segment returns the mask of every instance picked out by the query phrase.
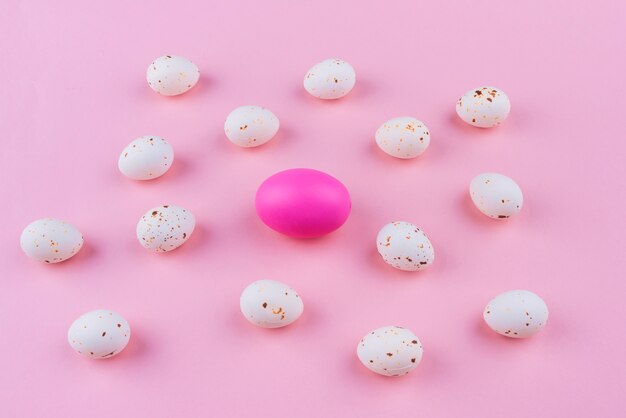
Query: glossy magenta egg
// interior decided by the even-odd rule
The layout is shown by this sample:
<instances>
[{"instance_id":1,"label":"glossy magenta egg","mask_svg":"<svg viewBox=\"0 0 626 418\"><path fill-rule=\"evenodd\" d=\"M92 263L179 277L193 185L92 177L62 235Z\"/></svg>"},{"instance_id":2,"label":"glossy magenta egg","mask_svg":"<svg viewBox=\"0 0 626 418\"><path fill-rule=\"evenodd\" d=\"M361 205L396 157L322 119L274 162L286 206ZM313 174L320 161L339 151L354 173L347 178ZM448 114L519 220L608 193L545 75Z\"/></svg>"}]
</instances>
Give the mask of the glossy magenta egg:
<instances>
[{"instance_id":1,"label":"glossy magenta egg","mask_svg":"<svg viewBox=\"0 0 626 418\"><path fill-rule=\"evenodd\" d=\"M258 215L265 224L276 231L292 237L307 238L318 237L329 233L341 227L348 218L351 208L351 201L349 193L345 186L335 178L323 172L311 169L298 168L286 170L275 174L264 181L257 191L255 202Z\"/></svg>"}]
</instances>

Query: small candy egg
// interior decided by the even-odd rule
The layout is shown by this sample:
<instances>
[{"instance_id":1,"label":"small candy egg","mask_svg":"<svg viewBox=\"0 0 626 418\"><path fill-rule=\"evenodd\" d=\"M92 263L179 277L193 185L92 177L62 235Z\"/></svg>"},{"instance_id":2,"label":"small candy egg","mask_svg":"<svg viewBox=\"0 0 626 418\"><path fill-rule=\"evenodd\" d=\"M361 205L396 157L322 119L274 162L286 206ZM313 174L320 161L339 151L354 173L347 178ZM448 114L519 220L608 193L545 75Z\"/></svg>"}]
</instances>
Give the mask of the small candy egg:
<instances>
[{"instance_id":1,"label":"small candy egg","mask_svg":"<svg viewBox=\"0 0 626 418\"><path fill-rule=\"evenodd\" d=\"M102 309L86 313L73 322L68 331L68 341L71 347L80 354L86 357L96 359L110 358L118 354L125 348L129 341L131 333L129 325L125 319L117 313L107 310Z\"/></svg>"},{"instance_id":2,"label":"small candy egg","mask_svg":"<svg viewBox=\"0 0 626 418\"><path fill-rule=\"evenodd\" d=\"M344 96L350 92L354 86L356 81L356 76L354 68L348 63L339 59L328 59L317 64L310 69L305 76L304 81L304 87L312 96L322 99L336 99Z\"/></svg>"},{"instance_id":3,"label":"small candy egg","mask_svg":"<svg viewBox=\"0 0 626 418\"><path fill-rule=\"evenodd\" d=\"M498 126L506 119L510 111L511 106L508 96L502 91L494 87L480 87L469 91L457 101L456 111L460 118L467 123L476 127L487 128Z\"/></svg>"},{"instance_id":4,"label":"small candy egg","mask_svg":"<svg viewBox=\"0 0 626 418\"><path fill-rule=\"evenodd\" d=\"M379 127L375 135L377 145L386 153L394 157L405 159L409 159L414 158L420 155L428 148L430 141L430 136L429 131L424 123L412 117L400 117L389 120Z\"/></svg>"},{"instance_id":5,"label":"small candy egg","mask_svg":"<svg viewBox=\"0 0 626 418\"><path fill-rule=\"evenodd\" d=\"M40 262L51 263L57 263L68 259L75 255L83 247L83 236L77 228L72 225L61 220L50 218L43 218L35 221L29 224L23 231L20 238L20 245L25 254L31 258Z\"/></svg>"},{"instance_id":6,"label":"small candy egg","mask_svg":"<svg viewBox=\"0 0 626 418\"><path fill-rule=\"evenodd\" d=\"M277 281L271 280L259 280L246 287L242 293L240 299L240 307L243 314L248 321L262 328L279 328L290 324L297 320L301 315L303 311L303 301L295 291L287 285Z\"/></svg>"},{"instance_id":7,"label":"small candy egg","mask_svg":"<svg viewBox=\"0 0 626 418\"><path fill-rule=\"evenodd\" d=\"M170 168L174 159L174 155L172 146L162 138L155 136L143 136L132 141L122 152L118 161L118 169L126 176L135 180L147 180L159 177L167 172Z\"/></svg>"},{"instance_id":8,"label":"small candy egg","mask_svg":"<svg viewBox=\"0 0 626 418\"><path fill-rule=\"evenodd\" d=\"M270 177L263 182L256 193L255 204L258 215L265 224L276 231L292 237L307 238L318 237L329 233L341 227L348 218L351 208L351 202L349 192L343 184L332 176L317 170L300 168L282 171Z\"/></svg>"},{"instance_id":9,"label":"small candy egg","mask_svg":"<svg viewBox=\"0 0 626 418\"><path fill-rule=\"evenodd\" d=\"M378 251L386 263L398 269L406 271L414 271L422 269L432 264L435 258L434 248L428 238L418 227L413 224L408 222L397 221L385 225L379 232L377 236L377 245Z\"/></svg>"},{"instance_id":10,"label":"small candy egg","mask_svg":"<svg viewBox=\"0 0 626 418\"><path fill-rule=\"evenodd\" d=\"M417 336L409 330L405 328L396 326L387 326L375 330L369 333L361 339L357 347L357 356L364 366L376 373L386 376L398 376L407 374L420 363L423 353L423 348Z\"/></svg>"},{"instance_id":11,"label":"small candy egg","mask_svg":"<svg viewBox=\"0 0 626 418\"><path fill-rule=\"evenodd\" d=\"M548 318L548 309L546 303L537 295L529 291L523 290L513 290L501 294L497 296L489 302L485 308L483 315L485 321L492 330L502 335L513 338L526 338L531 336L538 332L546 325Z\"/></svg>"},{"instance_id":12,"label":"small candy egg","mask_svg":"<svg viewBox=\"0 0 626 418\"><path fill-rule=\"evenodd\" d=\"M136 228L137 238L142 246L154 252L165 252L173 250L179 247L189 239L195 227L195 218L193 214L187 210L181 207L173 205L165 205L150 209L139 221Z\"/></svg>"},{"instance_id":13,"label":"small candy egg","mask_svg":"<svg viewBox=\"0 0 626 418\"><path fill-rule=\"evenodd\" d=\"M189 60L183 57L170 55L166 55L158 58L153 61L148 68L147 73L147 80L150 87L159 94L170 96L178 95L184 93L193 87L198 81L200 73L198 67Z\"/></svg>"},{"instance_id":14,"label":"small candy egg","mask_svg":"<svg viewBox=\"0 0 626 418\"><path fill-rule=\"evenodd\" d=\"M279 128L279 119L269 110L259 106L252 106L249 105L236 108L227 116L224 127L226 135L230 141L237 145L244 147L256 147L262 145L267 142L275 136Z\"/></svg>"},{"instance_id":15,"label":"small candy egg","mask_svg":"<svg viewBox=\"0 0 626 418\"><path fill-rule=\"evenodd\" d=\"M520 188L515 181L510 178L498 173L484 173L477 176L471 181L469 190L471 198L476 207L484 214L492 218L499 219L504 219L514 215L520 212L523 204L523 196Z\"/></svg>"}]
</instances>

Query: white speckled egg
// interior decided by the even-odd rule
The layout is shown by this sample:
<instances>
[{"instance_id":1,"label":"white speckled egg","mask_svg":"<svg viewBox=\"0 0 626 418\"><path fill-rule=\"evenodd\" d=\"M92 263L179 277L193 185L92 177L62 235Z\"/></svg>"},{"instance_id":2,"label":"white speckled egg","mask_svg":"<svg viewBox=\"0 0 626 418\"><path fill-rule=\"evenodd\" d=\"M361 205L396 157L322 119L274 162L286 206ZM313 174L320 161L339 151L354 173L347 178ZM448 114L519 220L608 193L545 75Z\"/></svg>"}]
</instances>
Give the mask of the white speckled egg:
<instances>
[{"instance_id":1,"label":"white speckled egg","mask_svg":"<svg viewBox=\"0 0 626 418\"><path fill-rule=\"evenodd\" d=\"M101 309L86 313L73 322L68 331L68 341L71 347L80 354L86 357L95 359L110 358L120 353L127 346L131 333L129 325L123 317L116 313L105 309Z\"/></svg>"},{"instance_id":2,"label":"white speckled egg","mask_svg":"<svg viewBox=\"0 0 626 418\"><path fill-rule=\"evenodd\" d=\"M195 216L189 211L181 207L173 205L165 205L150 209L146 214L142 216L137 225L136 231L139 242L146 248L155 252L165 252L173 250L179 247L189 239L195 227Z\"/></svg>"},{"instance_id":3,"label":"white speckled egg","mask_svg":"<svg viewBox=\"0 0 626 418\"><path fill-rule=\"evenodd\" d=\"M483 315L485 321L492 330L502 335L513 338L526 338L531 336L538 332L546 325L548 318L548 309L546 303L537 295L529 291L523 290L513 290L501 294L497 296L489 302L485 308Z\"/></svg>"},{"instance_id":4,"label":"white speckled egg","mask_svg":"<svg viewBox=\"0 0 626 418\"><path fill-rule=\"evenodd\" d=\"M259 280L246 287L242 293L240 299L240 307L243 314L248 321L262 328L276 328L285 326L290 324L297 320L301 315L303 311L303 301L295 291L287 285L277 281L269 280Z\"/></svg>"},{"instance_id":5,"label":"white speckled egg","mask_svg":"<svg viewBox=\"0 0 626 418\"><path fill-rule=\"evenodd\" d=\"M476 207L484 214L492 218L499 219L504 219L514 215L521 211L523 203L523 197L522 192L517 183L510 178L498 173L484 173L477 176L471 181L469 190L471 198Z\"/></svg>"},{"instance_id":6,"label":"white speckled egg","mask_svg":"<svg viewBox=\"0 0 626 418\"><path fill-rule=\"evenodd\" d=\"M398 117L388 121L379 127L375 135L377 145L386 153L394 157L405 159L409 159L414 158L422 154L428 148L430 141L430 136L429 131L424 123L412 117Z\"/></svg>"},{"instance_id":7,"label":"white speckled egg","mask_svg":"<svg viewBox=\"0 0 626 418\"><path fill-rule=\"evenodd\" d=\"M20 244L23 251L31 258L38 261L48 263L57 263L68 259L75 255L83 247L83 237L79 230L72 225L61 220L50 218L43 218L35 221L28 225L23 231L20 238Z\"/></svg>"},{"instance_id":8,"label":"white speckled egg","mask_svg":"<svg viewBox=\"0 0 626 418\"><path fill-rule=\"evenodd\" d=\"M189 60L183 57L168 55L164 55L154 60L147 69L147 80L150 87L159 94L170 96L178 95L184 93L193 87L198 81L200 73L198 67Z\"/></svg>"},{"instance_id":9,"label":"white speckled egg","mask_svg":"<svg viewBox=\"0 0 626 418\"><path fill-rule=\"evenodd\" d=\"M244 147L254 147L262 145L267 142L275 136L279 128L279 119L268 109L258 106L245 105L234 109L227 117L224 126L225 133L229 140L235 144Z\"/></svg>"},{"instance_id":10,"label":"white speckled egg","mask_svg":"<svg viewBox=\"0 0 626 418\"><path fill-rule=\"evenodd\" d=\"M476 127L487 128L498 126L506 119L510 111L511 105L509 99L505 93L499 89L494 87L479 87L469 91L457 101L456 111L460 118L467 123Z\"/></svg>"},{"instance_id":11,"label":"white speckled egg","mask_svg":"<svg viewBox=\"0 0 626 418\"><path fill-rule=\"evenodd\" d=\"M396 326L387 326L372 331L362 338L357 347L357 356L364 366L373 371L379 374L387 376L399 376L407 374L420 363L423 353L423 348L417 336L409 330L405 328Z\"/></svg>"},{"instance_id":12,"label":"white speckled egg","mask_svg":"<svg viewBox=\"0 0 626 418\"><path fill-rule=\"evenodd\" d=\"M398 269L408 271L414 271L422 269L432 264L435 257L434 249L431 243L427 237L418 227L413 224L408 222L397 221L385 225L379 232L377 236L377 246L378 250L385 262Z\"/></svg>"},{"instance_id":13,"label":"white speckled egg","mask_svg":"<svg viewBox=\"0 0 626 418\"><path fill-rule=\"evenodd\" d=\"M354 86L356 81L356 76L354 68L348 63L339 59L328 59L317 64L310 69L305 76L304 81L304 87L312 96L322 99L336 99L344 96L350 92Z\"/></svg>"},{"instance_id":14,"label":"white speckled egg","mask_svg":"<svg viewBox=\"0 0 626 418\"><path fill-rule=\"evenodd\" d=\"M155 136L143 136L132 141L122 152L118 161L118 169L126 176L135 180L147 180L159 177L167 172L173 163L174 157L173 148L165 139Z\"/></svg>"}]
</instances>

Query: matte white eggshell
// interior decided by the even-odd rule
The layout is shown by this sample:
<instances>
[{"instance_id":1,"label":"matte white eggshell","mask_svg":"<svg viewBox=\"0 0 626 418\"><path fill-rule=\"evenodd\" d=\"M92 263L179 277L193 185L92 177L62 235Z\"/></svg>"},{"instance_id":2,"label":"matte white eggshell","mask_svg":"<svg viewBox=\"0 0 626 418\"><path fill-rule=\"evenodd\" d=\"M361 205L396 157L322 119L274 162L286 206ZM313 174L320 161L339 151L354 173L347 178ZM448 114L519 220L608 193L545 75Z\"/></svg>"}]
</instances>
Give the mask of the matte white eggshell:
<instances>
[{"instance_id":1,"label":"matte white eggshell","mask_svg":"<svg viewBox=\"0 0 626 418\"><path fill-rule=\"evenodd\" d=\"M483 173L475 177L471 182L469 189L471 198L475 206L484 214L495 219L506 219L520 212L523 205L523 195L521 190L515 181L508 177L497 173Z\"/></svg>"},{"instance_id":2,"label":"matte white eggshell","mask_svg":"<svg viewBox=\"0 0 626 418\"><path fill-rule=\"evenodd\" d=\"M313 66L306 74L304 80L304 87L312 96L322 99L336 99L344 96L350 92L354 86L356 81L356 76L354 68L348 63L339 59L327 59Z\"/></svg>"},{"instance_id":3,"label":"matte white eggshell","mask_svg":"<svg viewBox=\"0 0 626 418\"><path fill-rule=\"evenodd\" d=\"M424 123L412 117L399 117L390 120L381 125L376 132L375 137L377 145L386 153L394 157L405 159L409 159L414 158L420 155L428 148L430 141L430 136L429 131Z\"/></svg>"},{"instance_id":4,"label":"matte white eggshell","mask_svg":"<svg viewBox=\"0 0 626 418\"><path fill-rule=\"evenodd\" d=\"M299 318L303 311L303 302L297 292L285 284L272 280L259 280L246 287L242 293L240 299L240 307L243 314L247 320L253 324L263 328L276 328L285 326L291 324Z\"/></svg>"},{"instance_id":5,"label":"matte white eggshell","mask_svg":"<svg viewBox=\"0 0 626 418\"><path fill-rule=\"evenodd\" d=\"M387 376L399 376L407 374L420 363L423 353L423 347L417 336L412 332L406 328L395 326L387 326L374 330L361 339L357 347L357 356L364 366L373 371L379 374Z\"/></svg>"},{"instance_id":6,"label":"matte white eggshell","mask_svg":"<svg viewBox=\"0 0 626 418\"><path fill-rule=\"evenodd\" d=\"M173 250L179 247L189 239L195 227L195 216L189 211L181 207L173 205L165 205L150 209L146 214L141 217L136 227L137 238L143 247L155 252L165 252Z\"/></svg>"},{"instance_id":7,"label":"matte white eggshell","mask_svg":"<svg viewBox=\"0 0 626 418\"><path fill-rule=\"evenodd\" d=\"M256 147L264 144L273 138L276 134L279 128L279 119L269 110L260 106L246 105L234 109L227 117L224 126L225 134L230 141L235 144L244 147Z\"/></svg>"},{"instance_id":8,"label":"matte white eggshell","mask_svg":"<svg viewBox=\"0 0 626 418\"><path fill-rule=\"evenodd\" d=\"M35 221L29 224L23 231L20 238L20 245L25 254L31 258L40 262L51 263L57 263L68 259L77 254L83 245L83 237L79 230L72 225L61 220L50 218L43 218Z\"/></svg>"},{"instance_id":9,"label":"matte white eggshell","mask_svg":"<svg viewBox=\"0 0 626 418\"><path fill-rule=\"evenodd\" d=\"M167 172L170 168L174 159L174 154L172 146L164 139L156 136L144 136L134 140L124 148L118 160L118 169L126 176L135 180L147 180L159 177Z\"/></svg>"},{"instance_id":10,"label":"matte white eggshell","mask_svg":"<svg viewBox=\"0 0 626 418\"><path fill-rule=\"evenodd\" d=\"M150 87L159 94L170 96L178 95L184 93L190 89L198 82L199 76L199 70L197 66L189 60L183 57L170 55L164 55L154 60L147 69L147 80Z\"/></svg>"},{"instance_id":11,"label":"matte white eggshell","mask_svg":"<svg viewBox=\"0 0 626 418\"><path fill-rule=\"evenodd\" d=\"M507 117L510 111L511 106L508 96L501 90L494 87L479 87L469 91L457 101L456 112L462 120L471 125L482 128L488 128L500 125Z\"/></svg>"},{"instance_id":12,"label":"matte white eggshell","mask_svg":"<svg viewBox=\"0 0 626 418\"><path fill-rule=\"evenodd\" d=\"M531 336L538 332L546 325L548 318L548 309L546 303L537 295L529 291L523 290L513 290L501 294L497 296L489 302L485 308L483 315L485 321L492 330L502 335L513 338L526 338Z\"/></svg>"},{"instance_id":13,"label":"matte white eggshell","mask_svg":"<svg viewBox=\"0 0 626 418\"><path fill-rule=\"evenodd\" d=\"M379 232L377 236L377 246L378 250L385 262L398 269L408 271L414 271L422 269L428 266L434 262L435 256L434 249L429 239L418 227L413 224L408 222L397 221L385 225Z\"/></svg>"},{"instance_id":14,"label":"matte white eggshell","mask_svg":"<svg viewBox=\"0 0 626 418\"><path fill-rule=\"evenodd\" d=\"M101 309L86 313L73 322L68 331L68 342L73 349L80 354L86 357L96 359L109 358L118 354L125 348L129 341L131 333L129 325L123 317L116 313L105 309Z\"/></svg>"}]
</instances>

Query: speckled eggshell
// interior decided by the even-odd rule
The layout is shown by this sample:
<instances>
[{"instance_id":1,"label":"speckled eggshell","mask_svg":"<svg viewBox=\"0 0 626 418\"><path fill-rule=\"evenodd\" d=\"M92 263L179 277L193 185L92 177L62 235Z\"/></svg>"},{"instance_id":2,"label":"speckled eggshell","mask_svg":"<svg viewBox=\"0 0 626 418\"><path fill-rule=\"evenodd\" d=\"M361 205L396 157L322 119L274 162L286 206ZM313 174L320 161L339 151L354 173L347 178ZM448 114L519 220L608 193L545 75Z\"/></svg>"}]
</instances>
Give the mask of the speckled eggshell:
<instances>
[{"instance_id":1,"label":"speckled eggshell","mask_svg":"<svg viewBox=\"0 0 626 418\"><path fill-rule=\"evenodd\" d=\"M457 101L456 112L462 120L471 125L482 128L488 128L500 125L507 117L510 111L511 105L509 99L505 93L499 89L494 87L479 87L469 91Z\"/></svg>"},{"instance_id":2,"label":"speckled eggshell","mask_svg":"<svg viewBox=\"0 0 626 418\"><path fill-rule=\"evenodd\" d=\"M150 209L138 222L136 231L138 239L142 246L154 252L165 252L173 250L179 247L189 239L195 227L195 216L189 211L181 207L173 205L165 205Z\"/></svg>"},{"instance_id":3,"label":"speckled eggshell","mask_svg":"<svg viewBox=\"0 0 626 418\"><path fill-rule=\"evenodd\" d=\"M354 68L348 63L339 59L328 59L313 66L306 74L304 80L304 87L312 96L322 99L338 99L348 94L354 86L356 81L356 76Z\"/></svg>"},{"instance_id":4,"label":"speckled eggshell","mask_svg":"<svg viewBox=\"0 0 626 418\"><path fill-rule=\"evenodd\" d=\"M247 105L236 108L227 116L224 127L225 133L228 139L233 143L242 147L256 147L264 144L273 138L276 134L279 128L279 119L269 110L259 106Z\"/></svg>"},{"instance_id":5,"label":"speckled eggshell","mask_svg":"<svg viewBox=\"0 0 626 418\"><path fill-rule=\"evenodd\" d=\"M73 349L80 354L86 357L96 359L110 358L118 354L125 348L129 341L131 333L129 325L123 317L116 313L104 309L89 312L83 315L73 322L68 331L68 342Z\"/></svg>"},{"instance_id":6,"label":"speckled eggshell","mask_svg":"<svg viewBox=\"0 0 626 418\"><path fill-rule=\"evenodd\" d=\"M387 326L372 331L362 338L357 347L357 356L364 366L377 373L386 376L399 376L407 374L420 363L423 353L423 348L421 343L416 335L406 328L395 326Z\"/></svg>"},{"instance_id":7,"label":"speckled eggshell","mask_svg":"<svg viewBox=\"0 0 626 418\"><path fill-rule=\"evenodd\" d=\"M196 65L186 58L172 55L164 55L154 60L147 69L147 80L150 87L159 94L170 96L178 95L186 92L194 86L198 82L199 76L199 70Z\"/></svg>"},{"instance_id":8,"label":"speckled eggshell","mask_svg":"<svg viewBox=\"0 0 626 418\"><path fill-rule=\"evenodd\" d=\"M546 303L537 295L529 291L523 290L513 290L501 294L497 296L489 302L485 308L483 315L485 321L492 330L502 335L513 338L526 338L531 336L540 331L546 325L548 318L548 309Z\"/></svg>"},{"instance_id":9,"label":"speckled eggshell","mask_svg":"<svg viewBox=\"0 0 626 418\"><path fill-rule=\"evenodd\" d=\"M74 256L83 247L83 237L79 230L72 225L61 220L50 218L43 218L35 221L29 224L23 231L20 238L20 245L25 254L36 261L48 263L57 263L68 259Z\"/></svg>"},{"instance_id":10,"label":"speckled eggshell","mask_svg":"<svg viewBox=\"0 0 626 418\"><path fill-rule=\"evenodd\" d=\"M375 137L377 145L386 153L394 157L404 159L409 159L414 158L420 155L428 148L430 141L430 134L428 129L424 123L412 117L399 117L390 120L381 125L376 132Z\"/></svg>"},{"instance_id":11,"label":"speckled eggshell","mask_svg":"<svg viewBox=\"0 0 626 418\"><path fill-rule=\"evenodd\" d=\"M471 198L476 207L484 214L495 219L506 219L520 212L523 205L523 195L521 189L514 180L501 174L495 173L484 173L477 176L471 181L469 189Z\"/></svg>"},{"instance_id":12,"label":"speckled eggshell","mask_svg":"<svg viewBox=\"0 0 626 418\"><path fill-rule=\"evenodd\" d=\"M169 170L174 160L174 154L172 146L164 139L156 136L143 136L132 141L122 152L118 161L118 169L126 176L135 180L150 180L161 176Z\"/></svg>"},{"instance_id":13,"label":"speckled eggshell","mask_svg":"<svg viewBox=\"0 0 626 418\"><path fill-rule=\"evenodd\" d=\"M377 236L377 247L380 254L386 263L398 269L408 271L416 271L427 267L433 263L435 258L434 248L426 235L418 227L413 224L408 222L397 221L385 225L379 232Z\"/></svg>"},{"instance_id":14,"label":"speckled eggshell","mask_svg":"<svg viewBox=\"0 0 626 418\"><path fill-rule=\"evenodd\" d=\"M295 291L287 285L277 281L269 280L259 280L246 287L242 293L240 299L240 307L243 314L247 320L253 324L263 328L276 328L285 326L290 324L297 320L301 315L303 311L303 301Z\"/></svg>"}]
</instances>

